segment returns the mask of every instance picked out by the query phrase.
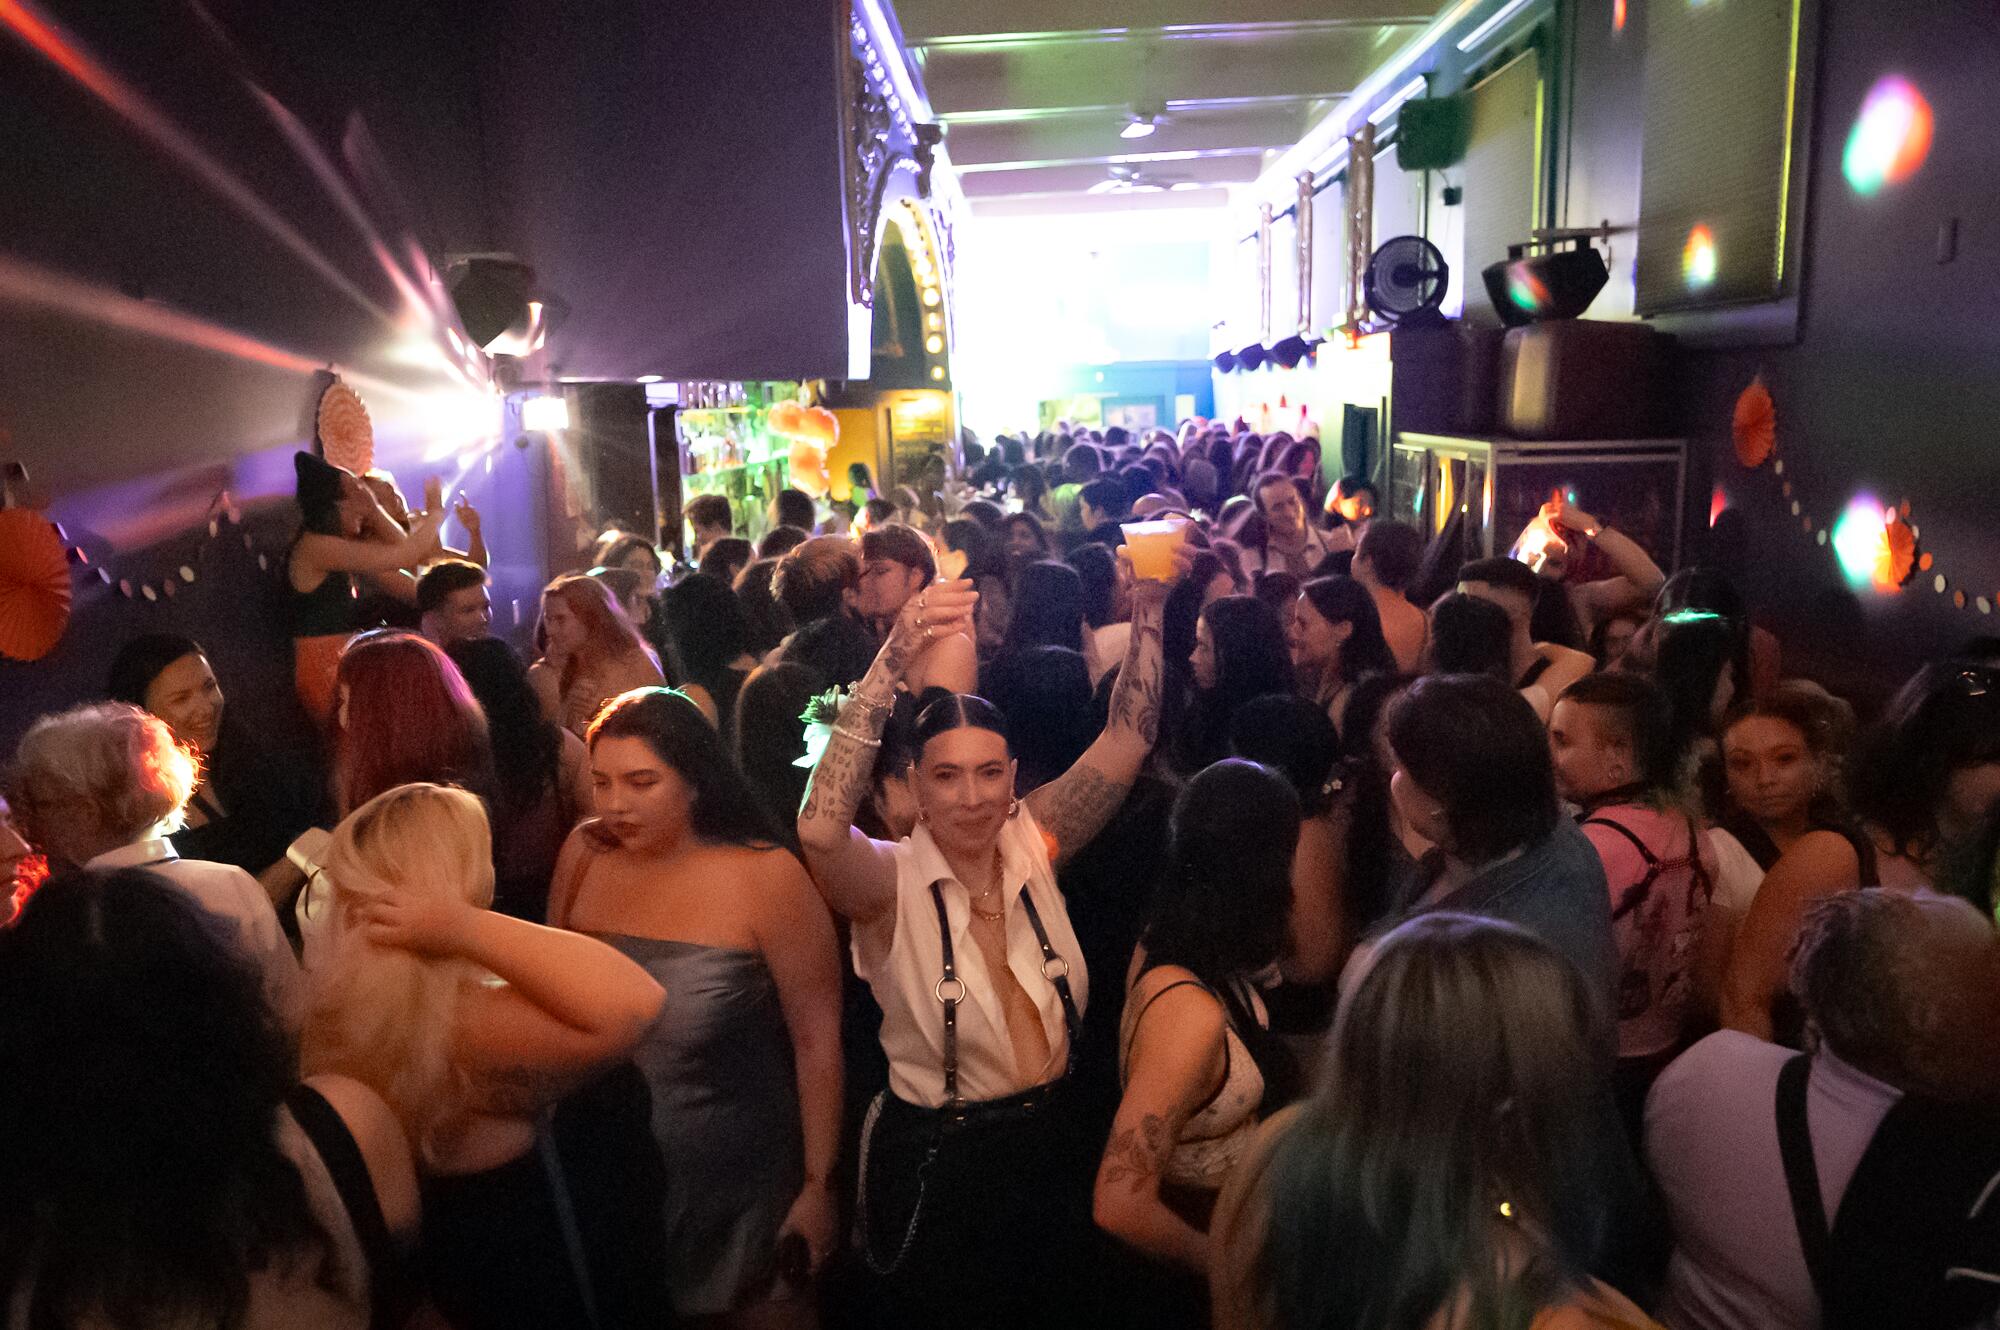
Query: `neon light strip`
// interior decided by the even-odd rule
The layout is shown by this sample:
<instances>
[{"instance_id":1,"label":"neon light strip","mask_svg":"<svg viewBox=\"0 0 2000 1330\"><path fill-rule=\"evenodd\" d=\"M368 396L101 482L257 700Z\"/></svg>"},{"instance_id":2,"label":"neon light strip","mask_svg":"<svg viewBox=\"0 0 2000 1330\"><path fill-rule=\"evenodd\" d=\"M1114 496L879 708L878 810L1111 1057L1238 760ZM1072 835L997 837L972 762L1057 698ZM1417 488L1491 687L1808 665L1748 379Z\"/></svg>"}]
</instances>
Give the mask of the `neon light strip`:
<instances>
[{"instance_id":1,"label":"neon light strip","mask_svg":"<svg viewBox=\"0 0 2000 1330\"><path fill-rule=\"evenodd\" d=\"M878 0L855 0L853 8L858 20L864 24L874 47L903 102L904 108L913 120L931 120L933 116L927 97L919 94L907 63L908 57L897 30L883 10Z\"/></svg>"},{"instance_id":2,"label":"neon light strip","mask_svg":"<svg viewBox=\"0 0 2000 1330\"><path fill-rule=\"evenodd\" d=\"M1509 0L1511 1L1455 44L1459 52L1469 52L1483 43L1488 37L1527 5L1531 0Z\"/></svg>"},{"instance_id":3,"label":"neon light strip","mask_svg":"<svg viewBox=\"0 0 2000 1330\"><path fill-rule=\"evenodd\" d=\"M1533 185L1531 199L1531 230L1543 225L1543 186L1550 166L1544 160L1544 143L1546 100L1546 81L1538 73L1535 106L1534 133L1532 154L1533 168ZM1537 56L1537 71L1541 63Z\"/></svg>"},{"instance_id":4,"label":"neon light strip","mask_svg":"<svg viewBox=\"0 0 2000 1330\"><path fill-rule=\"evenodd\" d=\"M1784 281L1789 220L1789 207L1794 149L1793 144L1798 84L1802 0L1794 0L1792 8L1791 39L1788 66L1778 228L1774 277L1776 285L1781 288Z\"/></svg>"},{"instance_id":5,"label":"neon light strip","mask_svg":"<svg viewBox=\"0 0 2000 1330\"><path fill-rule=\"evenodd\" d=\"M1287 203L1295 197L1297 174L1311 169L1318 178L1326 160L1342 151L1349 126L1373 100L1402 79L1456 27L1480 7L1484 0L1457 0L1346 96L1329 114L1311 126L1298 142L1277 156L1244 194L1241 200L1252 205L1265 198Z\"/></svg>"},{"instance_id":6,"label":"neon light strip","mask_svg":"<svg viewBox=\"0 0 2000 1330\"><path fill-rule=\"evenodd\" d=\"M1400 89L1368 116L1368 123L1379 126L1411 99L1427 89L1429 78L1425 75L1418 75Z\"/></svg>"}]
</instances>

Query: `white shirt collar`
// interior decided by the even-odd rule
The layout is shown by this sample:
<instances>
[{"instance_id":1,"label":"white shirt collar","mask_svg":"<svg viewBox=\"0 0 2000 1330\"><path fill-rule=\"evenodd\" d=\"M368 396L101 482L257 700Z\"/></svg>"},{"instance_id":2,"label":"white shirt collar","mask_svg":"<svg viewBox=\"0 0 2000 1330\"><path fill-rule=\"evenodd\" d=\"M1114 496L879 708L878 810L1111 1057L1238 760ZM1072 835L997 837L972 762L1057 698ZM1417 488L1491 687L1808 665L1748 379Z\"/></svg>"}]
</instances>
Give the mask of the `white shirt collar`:
<instances>
[{"instance_id":1,"label":"white shirt collar","mask_svg":"<svg viewBox=\"0 0 2000 1330\"><path fill-rule=\"evenodd\" d=\"M177 860L179 856L170 841L163 836L145 838L94 857L83 866L87 869L105 870L143 866L161 862Z\"/></svg>"},{"instance_id":2,"label":"white shirt collar","mask_svg":"<svg viewBox=\"0 0 2000 1330\"><path fill-rule=\"evenodd\" d=\"M1033 865L1017 833L1032 826L1031 816L1023 805L1018 813L1003 823L997 842L1000 850L1003 887L1009 893L1029 880L1033 870ZM920 822L909 838L917 880L925 884L950 882L965 888L936 844L927 826Z\"/></svg>"}]
</instances>

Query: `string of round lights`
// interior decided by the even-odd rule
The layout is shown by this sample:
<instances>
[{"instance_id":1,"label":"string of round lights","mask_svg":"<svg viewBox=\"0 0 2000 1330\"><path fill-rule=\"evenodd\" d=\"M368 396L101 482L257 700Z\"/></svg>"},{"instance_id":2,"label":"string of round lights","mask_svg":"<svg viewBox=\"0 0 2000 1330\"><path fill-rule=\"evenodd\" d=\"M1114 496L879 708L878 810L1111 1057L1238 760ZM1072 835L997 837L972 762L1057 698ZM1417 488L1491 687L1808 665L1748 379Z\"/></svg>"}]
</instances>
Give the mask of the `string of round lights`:
<instances>
[{"instance_id":1,"label":"string of round lights","mask_svg":"<svg viewBox=\"0 0 2000 1330\"><path fill-rule=\"evenodd\" d=\"M1760 373L1739 395L1731 425L1737 463L1753 472L1768 463L1780 483L1780 494L1803 533L1812 536L1816 544L1829 549L1848 584L1884 595L1898 594L1910 586L1927 585L1936 595L1949 595L1956 609L1974 608L1982 615L1992 615L2000 596L1970 592L1936 565L1934 553L1921 547L1921 529L1914 520L1910 499L1888 504L1867 492L1854 493L1831 524L1815 517L1790 477L1780 443L1777 406ZM1718 485L1711 501L1711 526L1727 507L1727 493Z\"/></svg>"}]
</instances>

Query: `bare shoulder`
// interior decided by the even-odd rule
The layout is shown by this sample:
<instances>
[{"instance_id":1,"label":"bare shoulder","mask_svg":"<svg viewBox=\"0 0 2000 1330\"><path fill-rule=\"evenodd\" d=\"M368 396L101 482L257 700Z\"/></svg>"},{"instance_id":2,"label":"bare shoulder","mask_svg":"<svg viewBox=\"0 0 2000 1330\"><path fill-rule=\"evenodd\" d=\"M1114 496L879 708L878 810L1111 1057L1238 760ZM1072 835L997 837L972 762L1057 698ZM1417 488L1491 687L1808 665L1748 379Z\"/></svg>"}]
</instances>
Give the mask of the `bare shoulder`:
<instances>
[{"instance_id":1,"label":"bare shoulder","mask_svg":"<svg viewBox=\"0 0 2000 1330\"><path fill-rule=\"evenodd\" d=\"M360 1150L385 1220L392 1231L402 1235L414 1231L418 1213L418 1186L411 1146L401 1122L387 1104L372 1088L343 1075L326 1074L310 1077L304 1083L319 1093L335 1111Z\"/></svg>"},{"instance_id":2,"label":"bare shoulder","mask_svg":"<svg viewBox=\"0 0 2000 1330\"><path fill-rule=\"evenodd\" d=\"M1769 871L1780 876L1780 881L1803 879L1815 881L1852 878L1858 879L1860 868L1859 857L1852 844L1843 834L1828 830L1814 830L1806 833L1789 846Z\"/></svg>"},{"instance_id":3,"label":"bare shoulder","mask_svg":"<svg viewBox=\"0 0 2000 1330\"><path fill-rule=\"evenodd\" d=\"M1176 1036L1192 1042L1217 1038L1221 1033L1225 1018L1222 1003L1192 972L1180 966L1160 965L1145 971L1134 980L1127 998L1127 1006L1141 1015L1143 1025L1159 1031L1171 1029Z\"/></svg>"}]
</instances>

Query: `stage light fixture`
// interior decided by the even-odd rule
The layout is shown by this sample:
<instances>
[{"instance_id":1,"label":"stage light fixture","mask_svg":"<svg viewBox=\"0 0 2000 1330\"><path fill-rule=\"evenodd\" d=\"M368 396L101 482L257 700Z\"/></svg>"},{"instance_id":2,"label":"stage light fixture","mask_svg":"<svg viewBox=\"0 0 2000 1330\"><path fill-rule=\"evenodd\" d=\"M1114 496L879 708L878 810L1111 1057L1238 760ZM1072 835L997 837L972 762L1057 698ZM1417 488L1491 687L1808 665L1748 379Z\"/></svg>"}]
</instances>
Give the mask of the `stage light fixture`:
<instances>
[{"instance_id":1,"label":"stage light fixture","mask_svg":"<svg viewBox=\"0 0 2000 1330\"><path fill-rule=\"evenodd\" d=\"M560 395L540 395L527 398L522 403L521 414L522 430L529 433L549 433L568 429L570 421L567 399Z\"/></svg>"},{"instance_id":2,"label":"stage light fixture","mask_svg":"<svg viewBox=\"0 0 2000 1330\"><path fill-rule=\"evenodd\" d=\"M1563 247L1529 255L1530 244L1510 246L1508 259L1488 266L1482 275L1489 297L1504 326L1516 327L1539 321L1576 318L1583 314L1608 282L1608 269L1601 253L1583 236L1565 236L1549 242Z\"/></svg>"}]
</instances>

